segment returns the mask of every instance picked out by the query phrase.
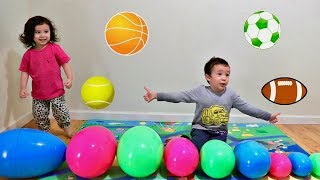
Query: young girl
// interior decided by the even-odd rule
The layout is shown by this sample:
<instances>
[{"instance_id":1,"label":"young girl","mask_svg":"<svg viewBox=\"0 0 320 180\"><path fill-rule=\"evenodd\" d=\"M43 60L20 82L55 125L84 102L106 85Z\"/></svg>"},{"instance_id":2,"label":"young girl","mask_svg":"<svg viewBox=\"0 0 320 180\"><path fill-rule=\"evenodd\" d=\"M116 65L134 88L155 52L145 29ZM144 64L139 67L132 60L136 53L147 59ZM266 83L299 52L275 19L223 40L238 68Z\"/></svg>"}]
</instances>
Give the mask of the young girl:
<instances>
[{"instance_id":1,"label":"young girl","mask_svg":"<svg viewBox=\"0 0 320 180\"><path fill-rule=\"evenodd\" d=\"M55 43L58 39L55 28L50 20L41 16L36 16L29 19L25 24L24 31L19 38L26 48L30 48L23 55L19 70L21 71L20 84L20 92L19 94L20 98L26 98L29 94L27 91L27 83L30 75L32 79L32 89L31 96L33 97L32 112L34 118L40 130L46 131L50 131L50 121L48 117L50 110L50 104L51 104L53 116L57 121L60 128L62 128L68 137L72 137L73 133L70 129L70 117L68 108L67 108L64 96L65 92L64 87L70 89L72 85L73 76L71 68L69 63L70 59L69 57L59 45ZM63 87L63 82L60 69L61 65L67 77Z\"/></svg>"}]
</instances>

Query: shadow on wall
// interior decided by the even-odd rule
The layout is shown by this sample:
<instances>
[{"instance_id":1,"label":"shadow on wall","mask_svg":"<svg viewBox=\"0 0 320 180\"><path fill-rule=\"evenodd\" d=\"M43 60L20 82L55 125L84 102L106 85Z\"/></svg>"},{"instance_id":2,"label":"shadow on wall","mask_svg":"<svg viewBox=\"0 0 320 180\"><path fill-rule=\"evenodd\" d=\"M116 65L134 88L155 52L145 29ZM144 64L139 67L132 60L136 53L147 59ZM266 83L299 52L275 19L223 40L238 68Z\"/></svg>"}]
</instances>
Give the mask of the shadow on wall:
<instances>
[{"instance_id":1,"label":"shadow on wall","mask_svg":"<svg viewBox=\"0 0 320 180\"><path fill-rule=\"evenodd\" d=\"M22 56L12 49L7 50L3 53L6 54L1 62L5 62L5 68L4 75L2 81L2 85L6 85L4 86L8 89L4 89L4 93L1 96L4 98L1 98L2 106L5 110L4 112L3 127L6 128L16 121L20 119L24 115L31 111L31 100L30 96L26 99L19 99L20 81L20 72L18 69L20 65L21 60Z\"/></svg>"}]
</instances>

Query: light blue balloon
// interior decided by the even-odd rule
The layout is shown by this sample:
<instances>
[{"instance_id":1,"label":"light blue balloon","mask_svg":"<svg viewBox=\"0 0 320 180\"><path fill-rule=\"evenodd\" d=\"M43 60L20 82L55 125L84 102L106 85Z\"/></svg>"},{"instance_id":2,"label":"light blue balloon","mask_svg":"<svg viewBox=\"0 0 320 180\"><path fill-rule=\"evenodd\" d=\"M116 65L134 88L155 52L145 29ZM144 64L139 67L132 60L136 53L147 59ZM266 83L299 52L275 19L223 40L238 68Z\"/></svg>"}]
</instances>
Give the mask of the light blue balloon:
<instances>
[{"instance_id":1,"label":"light blue balloon","mask_svg":"<svg viewBox=\"0 0 320 180\"><path fill-rule=\"evenodd\" d=\"M288 157L290 159L292 166L292 173L293 173L298 176L308 176L312 171L312 163L309 157L305 154L298 152L293 152L289 154Z\"/></svg>"},{"instance_id":2,"label":"light blue balloon","mask_svg":"<svg viewBox=\"0 0 320 180\"><path fill-rule=\"evenodd\" d=\"M235 148L234 151L236 159L236 166L239 171L245 176L249 178L260 178L266 175L268 172L270 168L271 164L271 160L270 155L267 149L261 144L251 140L241 141Z\"/></svg>"}]
</instances>

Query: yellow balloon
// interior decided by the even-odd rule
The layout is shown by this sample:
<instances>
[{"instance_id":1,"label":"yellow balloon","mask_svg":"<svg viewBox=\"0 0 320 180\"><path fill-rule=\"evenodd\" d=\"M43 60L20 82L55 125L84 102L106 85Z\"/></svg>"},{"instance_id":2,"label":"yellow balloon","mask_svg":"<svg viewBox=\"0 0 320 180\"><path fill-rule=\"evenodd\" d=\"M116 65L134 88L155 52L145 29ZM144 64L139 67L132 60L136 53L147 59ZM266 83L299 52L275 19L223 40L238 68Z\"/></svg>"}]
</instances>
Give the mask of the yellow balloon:
<instances>
[{"instance_id":1,"label":"yellow balloon","mask_svg":"<svg viewBox=\"0 0 320 180\"><path fill-rule=\"evenodd\" d=\"M84 103L89 107L93 109L101 109L105 108L111 104L113 100L115 94L113 85L107 78L100 76L93 76L85 81L81 89L81 96Z\"/></svg>"}]
</instances>

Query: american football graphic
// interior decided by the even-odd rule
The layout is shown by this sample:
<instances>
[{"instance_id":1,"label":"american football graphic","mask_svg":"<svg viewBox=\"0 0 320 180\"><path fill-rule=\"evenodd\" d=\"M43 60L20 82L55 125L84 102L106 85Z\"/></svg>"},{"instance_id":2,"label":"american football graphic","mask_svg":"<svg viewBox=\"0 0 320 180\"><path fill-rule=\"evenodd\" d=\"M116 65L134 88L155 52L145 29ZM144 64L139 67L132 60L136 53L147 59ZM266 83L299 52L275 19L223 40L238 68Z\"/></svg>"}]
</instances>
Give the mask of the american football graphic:
<instances>
[{"instance_id":1,"label":"american football graphic","mask_svg":"<svg viewBox=\"0 0 320 180\"><path fill-rule=\"evenodd\" d=\"M306 96L307 92L307 88L299 81L293 78L287 77L282 77L271 80L262 87L261 92L265 98L274 103L281 105L288 105L293 104L301 100Z\"/></svg>"}]
</instances>

